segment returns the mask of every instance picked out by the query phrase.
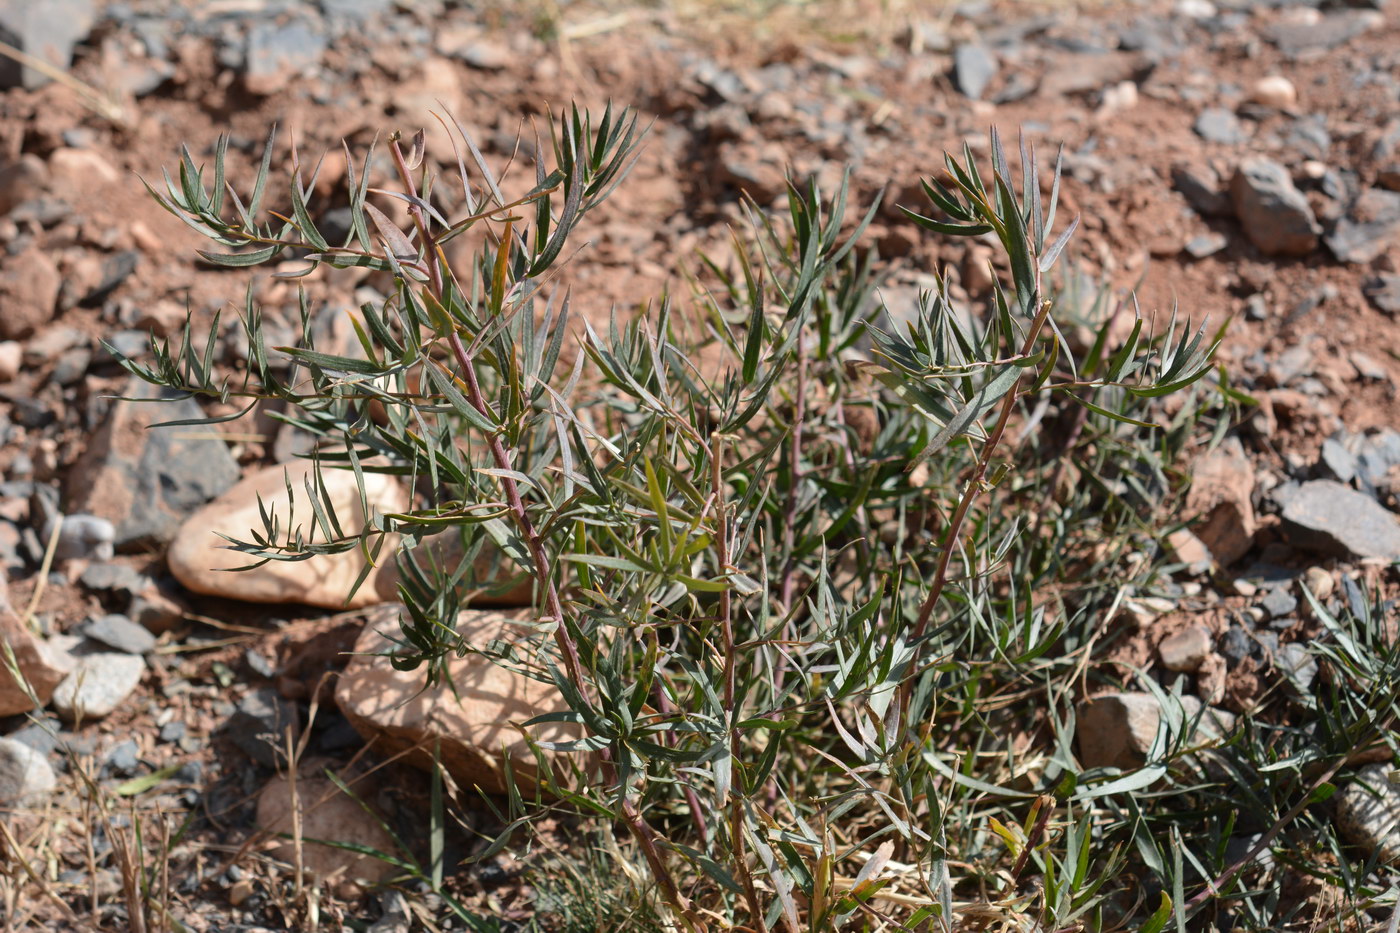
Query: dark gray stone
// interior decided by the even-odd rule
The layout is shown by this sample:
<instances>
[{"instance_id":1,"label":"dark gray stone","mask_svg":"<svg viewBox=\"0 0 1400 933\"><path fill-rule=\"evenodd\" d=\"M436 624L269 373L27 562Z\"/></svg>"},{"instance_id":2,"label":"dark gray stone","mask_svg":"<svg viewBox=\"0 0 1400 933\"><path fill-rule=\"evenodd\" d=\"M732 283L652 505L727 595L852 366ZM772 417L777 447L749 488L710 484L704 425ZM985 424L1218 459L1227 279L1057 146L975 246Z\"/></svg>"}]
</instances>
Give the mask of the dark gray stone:
<instances>
[{"instance_id":1,"label":"dark gray stone","mask_svg":"<svg viewBox=\"0 0 1400 933\"><path fill-rule=\"evenodd\" d=\"M157 404L125 400L114 403L106 421L68 475L69 507L97 514L113 523L117 548L169 541L187 514L236 483L241 471L215 428L195 426L152 428L158 422L204 417L201 407L189 398ZM174 396L133 377L122 393L130 399L170 398Z\"/></svg>"},{"instance_id":2,"label":"dark gray stone","mask_svg":"<svg viewBox=\"0 0 1400 933\"><path fill-rule=\"evenodd\" d=\"M256 762L270 768L276 768L283 759L276 750L285 748L285 735L288 728L292 728L294 738L299 725L296 705L284 699L273 689L264 687L252 691L243 697L226 723L225 730L232 741Z\"/></svg>"},{"instance_id":3,"label":"dark gray stone","mask_svg":"<svg viewBox=\"0 0 1400 933\"><path fill-rule=\"evenodd\" d=\"M1385 313L1393 315L1400 314L1400 275L1381 275L1367 280L1362 287L1363 293L1376 308Z\"/></svg>"},{"instance_id":4,"label":"dark gray stone","mask_svg":"<svg viewBox=\"0 0 1400 933\"><path fill-rule=\"evenodd\" d=\"M1357 471L1357 457L1342 442L1334 438L1329 438L1323 442L1318 463L1318 471L1322 479L1334 479L1342 483L1349 483L1355 478Z\"/></svg>"},{"instance_id":5,"label":"dark gray stone","mask_svg":"<svg viewBox=\"0 0 1400 933\"><path fill-rule=\"evenodd\" d=\"M1281 499L1283 528L1290 542L1300 548L1325 556L1400 559L1400 520L1370 497L1333 480L1314 480L1298 485Z\"/></svg>"},{"instance_id":6,"label":"dark gray stone","mask_svg":"<svg viewBox=\"0 0 1400 933\"><path fill-rule=\"evenodd\" d=\"M79 304L85 307L97 307L137 270L140 260L140 253L135 250L125 250L112 255L105 260L103 266L102 277L96 286L80 299Z\"/></svg>"},{"instance_id":7,"label":"dark gray stone","mask_svg":"<svg viewBox=\"0 0 1400 933\"><path fill-rule=\"evenodd\" d=\"M1193 258L1200 259L1205 258L1222 250L1227 246L1228 241L1223 235L1213 232L1196 236L1187 241L1184 247L1184 251Z\"/></svg>"},{"instance_id":8,"label":"dark gray stone","mask_svg":"<svg viewBox=\"0 0 1400 933\"><path fill-rule=\"evenodd\" d=\"M149 582L148 578L125 564L95 563L89 565L79 577L79 582L87 589L96 593L132 596L144 588Z\"/></svg>"},{"instance_id":9,"label":"dark gray stone","mask_svg":"<svg viewBox=\"0 0 1400 933\"><path fill-rule=\"evenodd\" d=\"M162 726L159 733L159 737L162 742L169 743L177 742L185 737L187 733L187 727L185 723L176 719Z\"/></svg>"},{"instance_id":10,"label":"dark gray stone","mask_svg":"<svg viewBox=\"0 0 1400 933\"><path fill-rule=\"evenodd\" d=\"M1348 209L1345 215L1325 238L1326 245L1340 261L1350 263L1368 263L1380 256L1400 238L1400 193L1372 187L1364 192Z\"/></svg>"},{"instance_id":11,"label":"dark gray stone","mask_svg":"<svg viewBox=\"0 0 1400 933\"><path fill-rule=\"evenodd\" d=\"M133 740L126 740L113 747L109 752L104 763L113 774L124 777L129 777L135 774L140 766L139 749L137 743Z\"/></svg>"},{"instance_id":12,"label":"dark gray stone","mask_svg":"<svg viewBox=\"0 0 1400 933\"><path fill-rule=\"evenodd\" d=\"M119 614L109 614L89 620L82 628L82 634L88 638L128 654L144 654L154 649L156 645L156 638L144 627Z\"/></svg>"},{"instance_id":13,"label":"dark gray stone","mask_svg":"<svg viewBox=\"0 0 1400 933\"><path fill-rule=\"evenodd\" d=\"M1306 255L1316 247L1320 229L1306 198L1294 185L1286 169L1277 163L1262 157L1250 157L1241 163L1231 183L1231 194L1237 215L1248 237L1261 252L1272 255Z\"/></svg>"},{"instance_id":14,"label":"dark gray stone","mask_svg":"<svg viewBox=\"0 0 1400 933\"><path fill-rule=\"evenodd\" d=\"M1219 642L1219 651L1230 663L1231 667L1238 665L1253 655L1255 644L1242 627L1233 623L1222 636Z\"/></svg>"},{"instance_id":15,"label":"dark gray stone","mask_svg":"<svg viewBox=\"0 0 1400 933\"><path fill-rule=\"evenodd\" d=\"M0 0L0 39L28 54L44 60L66 71L72 62L74 49L88 34L96 20L93 0ZM6 56L0 56L0 88L22 87L32 89L43 86L51 80L48 76L23 66Z\"/></svg>"},{"instance_id":16,"label":"dark gray stone","mask_svg":"<svg viewBox=\"0 0 1400 933\"><path fill-rule=\"evenodd\" d=\"M1000 67L998 59L990 49L981 43L963 43L954 51L953 79L958 89L969 98L980 99L991 82L996 76Z\"/></svg>"},{"instance_id":17,"label":"dark gray stone","mask_svg":"<svg viewBox=\"0 0 1400 933\"><path fill-rule=\"evenodd\" d=\"M1208 141L1224 145L1239 145L1248 139L1247 133L1234 113L1226 108L1213 107L1202 110L1193 126L1194 131L1200 136Z\"/></svg>"}]
</instances>

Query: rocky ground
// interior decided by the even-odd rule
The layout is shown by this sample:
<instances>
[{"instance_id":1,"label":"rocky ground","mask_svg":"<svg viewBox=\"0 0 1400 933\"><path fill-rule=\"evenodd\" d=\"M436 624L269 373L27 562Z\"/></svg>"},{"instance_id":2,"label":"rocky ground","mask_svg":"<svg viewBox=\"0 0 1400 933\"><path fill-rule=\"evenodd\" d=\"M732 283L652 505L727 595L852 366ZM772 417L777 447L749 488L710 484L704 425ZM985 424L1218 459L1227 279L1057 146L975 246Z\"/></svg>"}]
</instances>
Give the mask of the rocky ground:
<instances>
[{"instance_id":1,"label":"rocky ground","mask_svg":"<svg viewBox=\"0 0 1400 933\"><path fill-rule=\"evenodd\" d=\"M581 310L598 320L676 288L699 250L723 251L744 189L763 205L781 196L785 169L834 183L849 163L860 201L887 192L872 233L889 279L884 298L897 317L938 265L950 268L956 297L977 300L989 290L986 247L930 239L904 220L895 203L923 209L916 180L963 140L985 155L988 125L1020 130L1045 154L1064 144L1064 208L1083 217L1073 259L1082 273L1137 287L1143 312L1234 320L1221 359L1248 404L1228 440L1196 459L1188 508L1201 522L1171 540L1181 570L1174 593L1128 602L1142 629L1111 661L1192 674L1198 701L1214 708L1221 727L1283 681L1311 689L1307 642L1318 630L1302 589L1337 607L1375 585L1391 593L1400 546L1400 114L1400 10L1313 3L1183 0L1069 10L976 1L944 7L834 4L753 21L721 9L541 8L536 18L449 3L352 0L224 2L0 1L0 39L59 66L60 81L0 58L0 552L9 579L3 638L37 698L0 672L0 809L6 809L0 911L13 929L125 928L132 866L157 851L170 870L159 896L187 930L276 929L306 921L277 880L280 862L301 860L336 883L318 922L362 921L388 933L426 902L368 891L389 866L339 850L263 843L303 807L303 831L384 849L420 847L428 781L395 757L426 737L443 741L451 779L499 791L500 724L537 701L505 683L494 706L430 695L403 707L417 683L349 651L373 651L393 580L377 574L345 612L342 597L358 558L232 574L210 572L209 532L244 533L254 520L257 490L277 490L301 439L267 410L228 426L144 431L151 422L234 410L187 401L157 408L119 399L143 395L98 341L140 358L148 341L241 304L244 279L197 262L190 233L149 199L136 176L157 180L185 141L202 160L225 131L245 173L273 120L311 161L327 152L312 208L345 225L342 137L357 154L382 131L436 126L428 112L441 102L477 132L489 157L502 161L533 141L530 120L560 102L633 104L654 125L637 172L592 223L592 244L568 271ZM1131 761L1157 731L1151 697L1121 694L1084 699L1085 764ZM1385 802L1344 790L1335 810L1354 842L1394 846L1400 787ZM520 918L532 909L502 856L459 877L460 891ZM334 336L340 310L374 295L375 280L304 279L317 327ZM254 289L271 328L296 336L295 286L263 274ZM236 364L248 350L231 312L214 338L220 360ZM322 775L329 766L384 818L381 826ZM406 494L389 485L375 492L386 510ZM508 626L508 616L479 615L471 625Z\"/></svg>"}]
</instances>

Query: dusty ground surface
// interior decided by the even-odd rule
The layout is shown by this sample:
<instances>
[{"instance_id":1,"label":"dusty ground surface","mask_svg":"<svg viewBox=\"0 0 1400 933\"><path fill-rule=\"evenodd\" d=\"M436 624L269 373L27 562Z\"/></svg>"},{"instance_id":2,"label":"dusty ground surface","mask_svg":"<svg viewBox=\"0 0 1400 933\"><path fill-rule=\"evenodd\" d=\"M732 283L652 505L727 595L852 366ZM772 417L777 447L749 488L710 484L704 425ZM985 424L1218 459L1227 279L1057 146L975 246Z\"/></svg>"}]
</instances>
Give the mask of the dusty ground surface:
<instances>
[{"instance_id":1,"label":"dusty ground surface","mask_svg":"<svg viewBox=\"0 0 1400 933\"><path fill-rule=\"evenodd\" d=\"M1247 408L1242 467L1260 526L1225 576L1214 607L1158 629L1154 639L1199 624L1224 643L1267 588L1248 582L1279 562L1297 570L1322 559L1288 549L1269 490L1288 481L1351 473L1322 456L1324 440L1395 426L1400 359L1400 157L1400 27L1396 12L1271 3L1148 2L1079 10L976 2L938 10L834 4L755 17L716 9L552 8L534 17L439 3L134 2L99 4L74 49L71 75L114 99L105 115L64 82L0 91L0 339L18 342L17 361L0 375L1 558L7 563L11 605L33 608L46 632L75 632L90 616L129 611L130 593L81 584L82 562L39 576L44 551L34 487L53 488L63 510L93 478L82 472L86 449L127 381L96 340L138 353L146 332L177 334L188 306L199 323L240 304L245 278L196 261L196 238L143 191L187 142L199 162L227 132L242 182L274 120L308 164L328 153L311 212L339 207L344 190L340 140L360 156L377 133L425 127L446 143L428 112L441 102L473 130L497 165L530 144L543 107L611 101L636 107L652 128L637 171L588 228L589 247L568 269L578 307L596 321L685 287L698 250L723 253L745 189L763 206L780 197L785 170L833 184L850 164L858 203L885 192L872 236L885 263L892 310L942 266L974 301L987 290L981 248L940 241L903 220L895 204L926 210L916 180L939 169L941 151L967 143L985 157L988 126L1023 132L1045 164L1064 146L1063 211L1083 218L1072 259L1084 271L1136 289L1143 314L1233 322L1220 359L1258 406ZM269 687L307 712L320 676L341 666L361 616L333 617L296 606L260 607L185 593L169 579L158 534L123 549L114 562L151 577L174 604L136 691L105 719L76 725L53 719L57 742L20 716L0 722L0 733L38 745L62 771L61 790L11 823L0 911L12 929L127 928L120 864L134 825L169 825L176 838L142 841L168 854L170 914L191 930L282 929L307 922L251 847L255 795L277 763L251 759L226 726L247 693ZM1245 159L1276 161L1317 223L1311 242L1287 255L1263 251L1287 221L1272 213L1250 226L1230 188ZM318 706L306 755L359 774L374 764L331 703ZM511 865L494 862L462 874L458 888L508 917L530 914L529 894L509 886ZM411 840L426 780L390 765L394 780L362 785ZM223 441L243 468L275 462L276 424L263 420L230 425ZM1262 664L1245 649L1201 689L1238 710L1264 688L1247 680ZM375 920L390 902L345 885L326 901L320 924ZM254 293L274 326L295 326L293 286L259 274ZM315 313L329 318L356 298L345 280L304 280ZM1155 643L1124 647L1118 661L1151 664ZM1302 623L1274 627L1273 644L1302 637ZM1288 620L1291 608L1277 604L1252 618ZM235 360L239 343L228 330L218 352ZM1343 569L1355 576L1365 553L1342 554ZM18 851L37 856L33 875L17 868ZM1377 498L1393 506L1388 483L1375 483ZM148 788L122 784L158 772Z\"/></svg>"}]
</instances>

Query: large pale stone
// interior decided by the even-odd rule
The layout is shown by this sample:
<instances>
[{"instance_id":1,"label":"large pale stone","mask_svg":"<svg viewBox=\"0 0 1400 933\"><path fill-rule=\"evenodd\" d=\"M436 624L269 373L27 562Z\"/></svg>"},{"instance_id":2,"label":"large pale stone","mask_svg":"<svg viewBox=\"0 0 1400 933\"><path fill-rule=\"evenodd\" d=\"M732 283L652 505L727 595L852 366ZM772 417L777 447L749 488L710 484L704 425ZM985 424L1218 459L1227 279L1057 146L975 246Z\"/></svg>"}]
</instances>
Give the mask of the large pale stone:
<instances>
[{"instance_id":1,"label":"large pale stone","mask_svg":"<svg viewBox=\"0 0 1400 933\"><path fill-rule=\"evenodd\" d=\"M1200 517L1201 522L1194 529L1196 535L1223 566L1242 558L1252 545L1257 528L1257 521L1251 498L1254 485L1254 470L1238 438L1228 438L1219 447L1196 460L1192 467L1192 482L1186 505L1188 515Z\"/></svg>"},{"instance_id":2,"label":"large pale stone","mask_svg":"<svg viewBox=\"0 0 1400 933\"><path fill-rule=\"evenodd\" d=\"M393 872L394 866L380 859L325 843L339 843L363 846L388 855L402 857L389 834L377 819L366 813L359 802L342 792L329 778L317 776L300 777L294 784L285 775L270 780L258 796L256 823L260 828L279 837L271 847L271 853L280 860L295 865L297 856L295 839L280 837L295 835L293 815L297 815L300 829L302 866L320 881L358 881L377 883ZM352 787L358 797L364 800L364 788Z\"/></svg>"},{"instance_id":3,"label":"large pale stone","mask_svg":"<svg viewBox=\"0 0 1400 933\"><path fill-rule=\"evenodd\" d=\"M405 760L420 767L430 767L435 746L440 760L460 785L497 793L505 791L504 762L508 759L518 784L530 785L537 774L535 758L517 726L544 713L565 711L568 707L556 687L511 671L477 654L449 660L451 684L444 682L424 690L425 671L398 671L380 654L394 647L384 634L397 634L396 613L387 608L368 623L355 647L356 654L339 679L335 698L345 716L382 756L411 750ZM483 647L493 639L520 640L526 632L519 621L504 613L471 610L460 613L458 629L472 646ZM552 723L528 729L535 741L566 741L579 737L576 726Z\"/></svg>"},{"instance_id":4,"label":"large pale stone","mask_svg":"<svg viewBox=\"0 0 1400 933\"><path fill-rule=\"evenodd\" d=\"M286 540L288 513L286 480L289 476L294 497L293 520L308 540L323 541L318 529L312 539L315 520L304 485L312 466L311 461L296 461L259 470L186 519L171 544L166 558L174 576L192 592L260 603L298 603L329 608L363 607L383 602L393 594L392 540L382 549L380 562L348 603L346 597L365 564L359 548L338 554L314 556L303 561L270 561L248 571L231 572L257 561L251 555L221 547L228 544L218 533L246 541L263 532L258 499L280 519L282 542ZM322 467L325 488L342 529L349 535L359 532L366 521L353 471ZM408 493L394 476L365 472L366 495L372 510L385 514L408 509Z\"/></svg>"},{"instance_id":5,"label":"large pale stone","mask_svg":"<svg viewBox=\"0 0 1400 933\"><path fill-rule=\"evenodd\" d=\"M102 652L80 656L74 670L55 688L52 699L54 709L65 719L72 723L103 718L117 709L138 686L145 670L145 661L136 655Z\"/></svg>"}]
</instances>

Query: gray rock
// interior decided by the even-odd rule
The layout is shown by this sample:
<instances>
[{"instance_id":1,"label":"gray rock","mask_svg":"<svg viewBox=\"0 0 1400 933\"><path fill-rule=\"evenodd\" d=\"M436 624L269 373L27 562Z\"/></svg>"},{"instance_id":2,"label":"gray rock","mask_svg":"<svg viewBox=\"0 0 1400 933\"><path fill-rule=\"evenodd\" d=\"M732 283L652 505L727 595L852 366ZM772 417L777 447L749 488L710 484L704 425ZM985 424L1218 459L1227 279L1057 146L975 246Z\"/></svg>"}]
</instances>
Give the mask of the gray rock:
<instances>
[{"instance_id":1,"label":"gray rock","mask_svg":"<svg viewBox=\"0 0 1400 933\"><path fill-rule=\"evenodd\" d=\"M1219 642L1220 653L1230 662L1231 667L1236 666L1255 654L1256 644L1240 625L1232 623L1222 636Z\"/></svg>"},{"instance_id":2,"label":"gray rock","mask_svg":"<svg viewBox=\"0 0 1400 933\"><path fill-rule=\"evenodd\" d=\"M1241 163L1231 183L1231 194L1237 215L1247 236L1262 252L1272 255L1305 255L1316 247L1320 229L1306 198L1294 185L1286 169L1277 163L1262 157L1250 157Z\"/></svg>"},{"instance_id":3,"label":"gray rock","mask_svg":"<svg viewBox=\"0 0 1400 933\"><path fill-rule=\"evenodd\" d=\"M1193 126L1194 131L1200 136L1208 141L1224 145L1237 145L1247 141L1247 134L1235 114L1228 109L1215 107L1202 110Z\"/></svg>"},{"instance_id":4,"label":"gray rock","mask_svg":"<svg viewBox=\"0 0 1400 933\"><path fill-rule=\"evenodd\" d=\"M1363 293L1377 309L1385 313L1393 315L1400 314L1400 275L1380 275L1366 281L1362 288Z\"/></svg>"},{"instance_id":5,"label":"gray rock","mask_svg":"<svg viewBox=\"0 0 1400 933\"><path fill-rule=\"evenodd\" d=\"M139 747L135 741L129 739L119 743L108 752L105 763L112 773L122 777L129 777L137 772L140 766Z\"/></svg>"},{"instance_id":6,"label":"gray rock","mask_svg":"<svg viewBox=\"0 0 1400 933\"><path fill-rule=\"evenodd\" d=\"M1325 239L1327 246L1340 261L1351 263L1368 263L1380 256L1400 238L1400 192L1372 188L1364 192L1351 206Z\"/></svg>"},{"instance_id":7,"label":"gray rock","mask_svg":"<svg viewBox=\"0 0 1400 933\"><path fill-rule=\"evenodd\" d=\"M1376 852L1384 862L1400 862L1400 785L1389 780L1391 766L1383 762L1362 767L1355 777L1337 796L1336 819L1339 830L1346 840L1369 855Z\"/></svg>"},{"instance_id":8,"label":"gray rock","mask_svg":"<svg viewBox=\"0 0 1400 933\"><path fill-rule=\"evenodd\" d=\"M1356 477L1358 465L1356 455L1339 440L1335 438L1327 438L1322 445L1318 465L1318 471L1322 478L1333 479L1342 483L1349 483Z\"/></svg>"},{"instance_id":9,"label":"gray rock","mask_svg":"<svg viewBox=\"0 0 1400 933\"><path fill-rule=\"evenodd\" d=\"M130 598L149 584L149 579L126 564L96 563L89 565L79 577L79 582L88 590L103 594L124 594Z\"/></svg>"},{"instance_id":10,"label":"gray rock","mask_svg":"<svg viewBox=\"0 0 1400 933\"><path fill-rule=\"evenodd\" d=\"M1191 672L1197 670L1212 653L1212 641L1209 631L1198 625L1177 633L1162 641L1158 646L1158 652L1164 667L1170 670Z\"/></svg>"},{"instance_id":11,"label":"gray rock","mask_svg":"<svg viewBox=\"0 0 1400 933\"><path fill-rule=\"evenodd\" d=\"M55 710L67 721L83 721L102 718L114 711L137 687L145 670L145 663L141 657L129 654L107 653L95 653L79 657L75 668L55 689L52 701Z\"/></svg>"},{"instance_id":12,"label":"gray rock","mask_svg":"<svg viewBox=\"0 0 1400 933\"><path fill-rule=\"evenodd\" d=\"M244 52L243 75L244 84L251 93L263 95L270 94L282 89L288 80L308 72L319 64L327 48L327 39L308 19L294 18L284 22L275 20L258 20L249 28Z\"/></svg>"},{"instance_id":13,"label":"gray rock","mask_svg":"<svg viewBox=\"0 0 1400 933\"><path fill-rule=\"evenodd\" d=\"M1318 673L1318 662L1301 643L1286 643L1279 648L1274 657L1274 664L1294 681L1303 692L1309 690Z\"/></svg>"},{"instance_id":14,"label":"gray rock","mask_svg":"<svg viewBox=\"0 0 1400 933\"><path fill-rule=\"evenodd\" d=\"M177 742L186 737L187 731L187 725L183 722L178 720L174 720L161 727L159 734L160 741L167 743Z\"/></svg>"},{"instance_id":15,"label":"gray rock","mask_svg":"<svg viewBox=\"0 0 1400 933\"><path fill-rule=\"evenodd\" d=\"M55 561L78 559L108 560L113 557L116 532L112 523L106 519L84 513L62 516L62 524L55 552ZM45 530L43 539L46 543L51 530L51 526Z\"/></svg>"},{"instance_id":16,"label":"gray rock","mask_svg":"<svg viewBox=\"0 0 1400 933\"><path fill-rule=\"evenodd\" d=\"M21 806L34 803L53 791L57 783L56 776L46 757L28 746L5 738L0 738L0 807Z\"/></svg>"},{"instance_id":17,"label":"gray rock","mask_svg":"<svg viewBox=\"0 0 1400 933\"><path fill-rule=\"evenodd\" d=\"M156 638L150 631L121 614L109 614L89 620L81 629L81 633L88 638L125 653L135 655L141 655L153 650L156 646Z\"/></svg>"},{"instance_id":18,"label":"gray rock","mask_svg":"<svg viewBox=\"0 0 1400 933\"><path fill-rule=\"evenodd\" d=\"M90 512L113 523L117 548L169 541L187 514L233 485L239 477L239 467L214 427L151 428L157 422L204 417L201 408L192 398L156 404L145 401L119 401L113 404L106 421L70 472L67 489L71 508ZM129 399L150 399L171 396L133 377L122 393Z\"/></svg>"},{"instance_id":19,"label":"gray rock","mask_svg":"<svg viewBox=\"0 0 1400 933\"><path fill-rule=\"evenodd\" d=\"M1173 186L1200 215L1208 217L1223 217L1231 215L1232 209L1229 197L1222 189L1221 181L1216 172L1204 163L1181 163L1173 167L1171 173Z\"/></svg>"},{"instance_id":20,"label":"gray rock","mask_svg":"<svg viewBox=\"0 0 1400 933\"><path fill-rule=\"evenodd\" d=\"M1261 32L1265 38L1274 43L1286 58L1296 59L1311 53L1329 50L1346 43L1359 36L1374 26L1377 22L1376 13L1368 11L1348 11L1326 16L1318 23L1279 22L1264 27Z\"/></svg>"},{"instance_id":21,"label":"gray rock","mask_svg":"<svg viewBox=\"0 0 1400 933\"><path fill-rule=\"evenodd\" d=\"M243 697L227 721L225 729L231 740L253 760L269 768L277 768L284 758L277 750L285 748L287 728L292 728L294 740L299 724L296 705L284 699L273 689L265 687L251 691Z\"/></svg>"},{"instance_id":22,"label":"gray rock","mask_svg":"<svg viewBox=\"0 0 1400 933\"><path fill-rule=\"evenodd\" d=\"M341 23L348 25L360 25L381 15L389 10L393 4L393 0L318 0L318 4L326 20L332 24Z\"/></svg>"},{"instance_id":23,"label":"gray rock","mask_svg":"<svg viewBox=\"0 0 1400 933\"><path fill-rule=\"evenodd\" d=\"M1288 489L1280 489L1275 496L1282 504L1283 528L1290 542L1300 548L1325 556L1400 559L1400 520L1370 497L1333 480L1313 480Z\"/></svg>"},{"instance_id":24,"label":"gray rock","mask_svg":"<svg viewBox=\"0 0 1400 933\"><path fill-rule=\"evenodd\" d=\"M990 49L981 43L964 43L955 49L954 56L953 75L955 84L962 93L971 99L981 99L991 81L996 77L1000 67L998 59Z\"/></svg>"},{"instance_id":25,"label":"gray rock","mask_svg":"<svg viewBox=\"0 0 1400 933\"><path fill-rule=\"evenodd\" d=\"M1268 590L1259 604L1272 618L1277 619L1285 617L1296 611L1298 604L1297 598L1284 588Z\"/></svg>"},{"instance_id":26,"label":"gray rock","mask_svg":"<svg viewBox=\"0 0 1400 933\"><path fill-rule=\"evenodd\" d=\"M90 0L0 0L0 39L28 54L44 60L66 71L72 62L74 49L89 33L95 21L94 3ZM0 88L22 87L32 89L43 86L51 80L48 76L25 67L6 56L0 56Z\"/></svg>"},{"instance_id":27,"label":"gray rock","mask_svg":"<svg viewBox=\"0 0 1400 933\"><path fill-rule=\"evenodd\" d=\"M1222 250L1226 247L1228 242L1225 236L1212 232L1196 236L1186 242L1183 249L1187 254L1197 259L1205 258Z\"/></svg>"}]
</instances>

